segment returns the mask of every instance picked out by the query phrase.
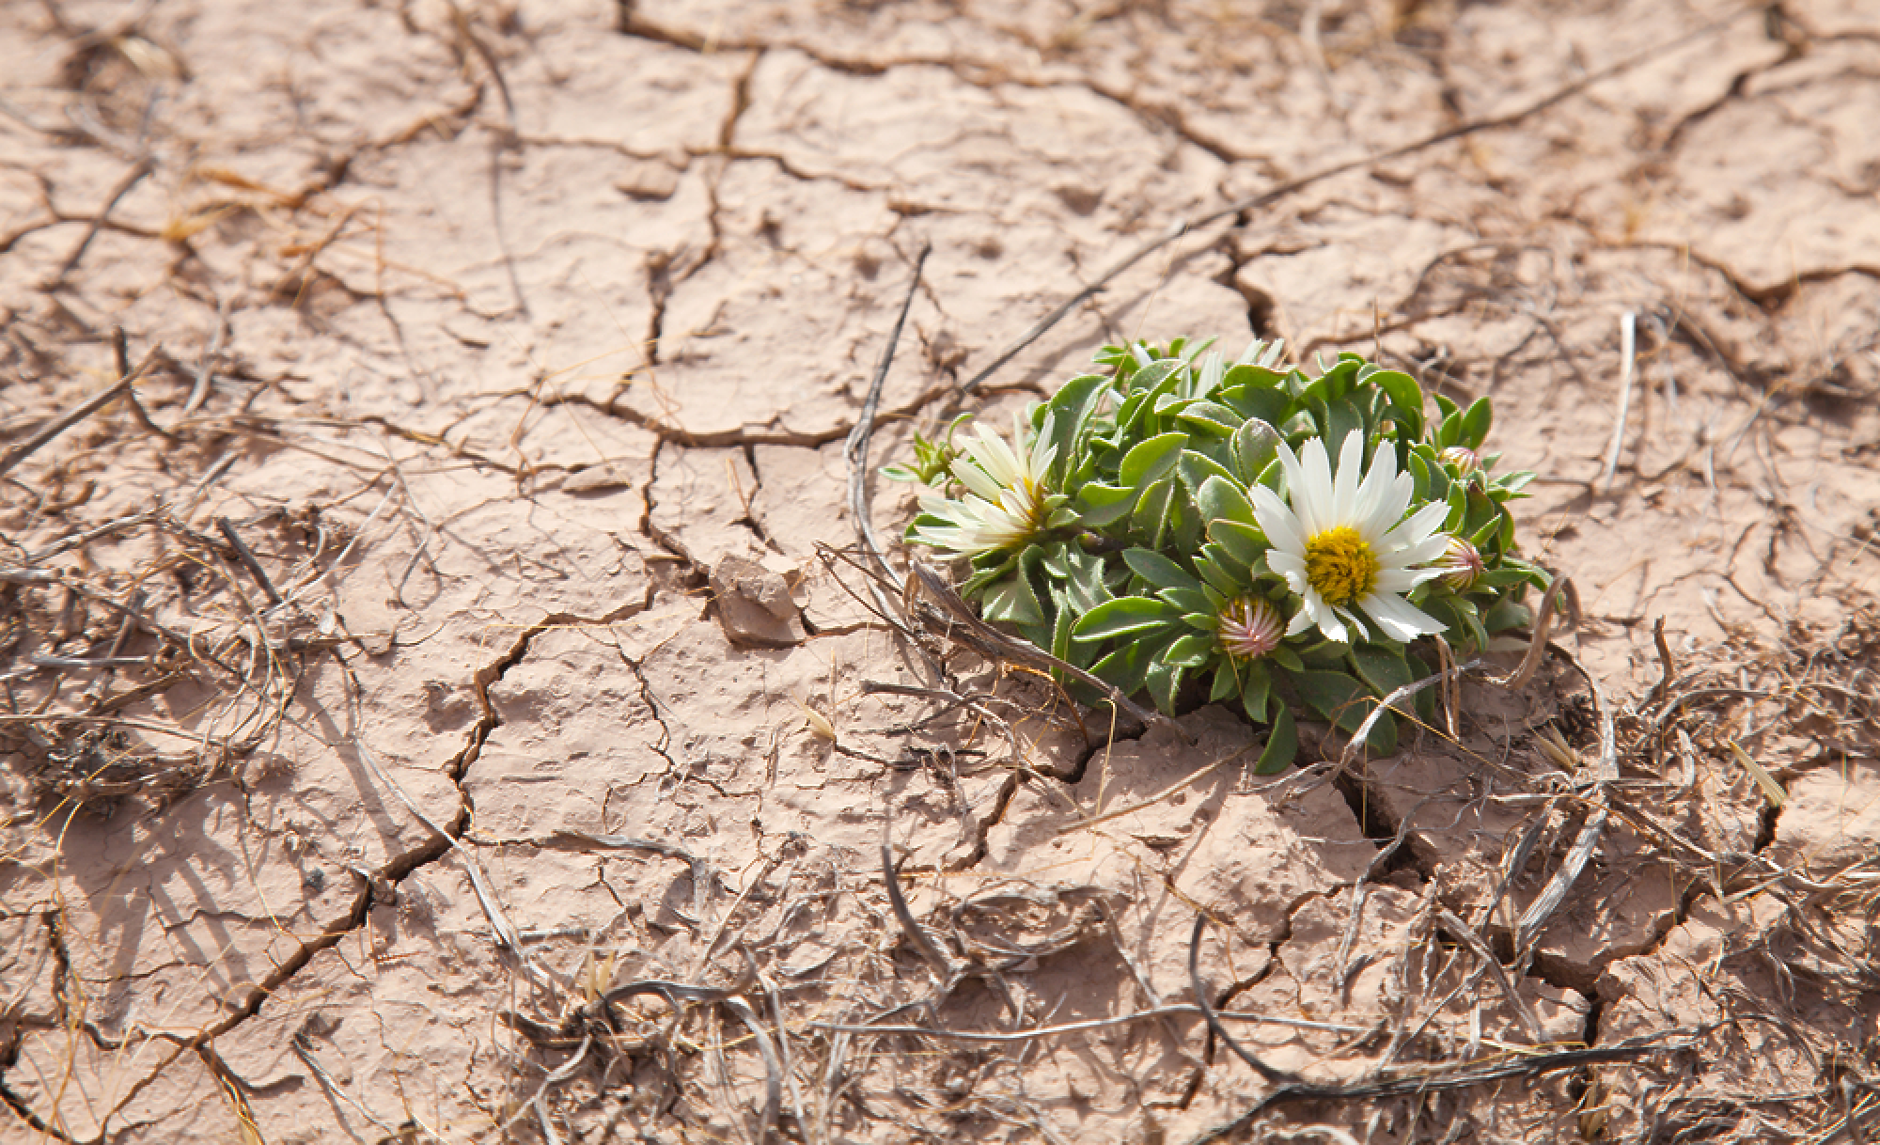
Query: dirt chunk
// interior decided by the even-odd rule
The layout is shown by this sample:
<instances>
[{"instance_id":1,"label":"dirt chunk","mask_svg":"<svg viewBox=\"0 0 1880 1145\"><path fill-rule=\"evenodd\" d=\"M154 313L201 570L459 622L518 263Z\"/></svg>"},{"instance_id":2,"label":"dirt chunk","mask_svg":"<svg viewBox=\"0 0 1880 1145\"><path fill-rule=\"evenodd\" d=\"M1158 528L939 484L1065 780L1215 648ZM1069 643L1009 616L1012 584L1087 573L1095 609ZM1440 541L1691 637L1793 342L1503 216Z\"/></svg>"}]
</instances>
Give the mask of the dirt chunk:
<instances>
[{"instance_id":1,"label":"dirt chunk","mask_svg":"<svg viewBox=\"0 0 1880 1145\"><path fill-rule=\"evenodd\" d=\"M806 636L800 612L791 594L793 578L773 570L758 562L735 555L725 555L710 574L710 584L717 603L719 619L726 635L733 643L771 647L787 647L801 642Z\"/></svg>"}]
</instances>

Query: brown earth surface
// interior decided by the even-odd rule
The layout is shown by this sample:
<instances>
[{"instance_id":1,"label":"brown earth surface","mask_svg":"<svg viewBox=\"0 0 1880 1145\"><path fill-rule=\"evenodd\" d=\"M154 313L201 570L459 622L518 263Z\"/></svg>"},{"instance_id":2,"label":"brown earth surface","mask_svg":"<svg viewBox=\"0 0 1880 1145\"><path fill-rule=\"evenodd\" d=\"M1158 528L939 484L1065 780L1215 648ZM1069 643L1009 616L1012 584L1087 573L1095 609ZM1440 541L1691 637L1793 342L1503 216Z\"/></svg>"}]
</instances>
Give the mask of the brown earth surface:
<instances>
[{"instance_id":1,"label":"brown earth surface","mask_svg":"<svg viewBox=\"0 0 1880 1145\"><path fill-rule=\"evenodd\" d=\"M0 1138L8 1142L1199 1141L1872 1141L1880 1122L1880 7L1861 1L1702 2L689 0L8 0L0 9ZM1256 781L1244 721L1215 707L1146 733L1084 725L1037 672L959 645L833 550L854 550L848 439L926 247L863 473L967 409L996 417L1050 392L1107 339L1283 336L1294 355L1373 352L1457 400L1492 394L1504 464L1542 473L1519 517L1526 552L1575 583L1579 621L1522 687L1470 679L1398 756L1355 760L1321 735L1299 771ZM906 487L868 477L873 527L893 539L913 505ZM1101 284L1008 362L1001 353L1062 302Z\"/></svg>"}]
</instances>

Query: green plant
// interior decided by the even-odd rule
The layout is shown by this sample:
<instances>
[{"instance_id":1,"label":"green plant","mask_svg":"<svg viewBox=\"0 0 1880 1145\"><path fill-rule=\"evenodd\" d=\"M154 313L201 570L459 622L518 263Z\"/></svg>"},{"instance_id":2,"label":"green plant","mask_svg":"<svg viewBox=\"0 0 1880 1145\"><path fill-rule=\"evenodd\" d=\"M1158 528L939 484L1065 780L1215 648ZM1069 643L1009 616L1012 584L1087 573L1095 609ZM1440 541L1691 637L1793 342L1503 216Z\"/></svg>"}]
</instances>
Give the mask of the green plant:
<instances>
[{"instance_id":1,"label":"green plant","mask_svg":"<svg viewBox=\"0 0 1880 1145\"><path fill-rule=\"evenodd\" d=\"M889 476L951 480L924 497L906 538L969 564L961 594L1035 644L1132 694L1143 690L1171 716L1181 696L1239 702L1252 722L1270 728L1257 768L1268 773L1288 767L1297 752L1296 707L1354 733L1383 696L1431 672L1422 646L1439 637L1463 655L1485 648L1493 634L1527 623L1526 587L1546 588L1549 574L1517 556L1508 501L1520 496L1532 473L1491 474L1499 455L1480 453L1493 419L1487 397L1462 408L1435 394L1436 417L1426 419L1425 397L1414 378L1347 353L1314 376L1280 365L1281 345L1256 342L1231 365L1202 341L1104 347L1095 359L1103 371L1075 377L1015 421L1010 442L982 426L960 449L920 442L918 472L898 466ZM1367 740L1376 751L1393 750L1397 731L1390 713L1379 713Z\"/></svg>"}]
</instances>

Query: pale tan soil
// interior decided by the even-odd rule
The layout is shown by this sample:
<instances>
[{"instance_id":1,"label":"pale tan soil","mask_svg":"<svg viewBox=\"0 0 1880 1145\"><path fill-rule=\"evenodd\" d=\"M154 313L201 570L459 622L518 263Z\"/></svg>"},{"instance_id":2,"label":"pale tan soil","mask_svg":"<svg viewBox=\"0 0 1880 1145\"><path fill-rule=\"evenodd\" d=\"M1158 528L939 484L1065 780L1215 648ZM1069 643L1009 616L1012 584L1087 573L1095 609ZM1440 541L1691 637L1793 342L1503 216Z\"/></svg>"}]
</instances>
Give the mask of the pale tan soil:
<instances>
[{"instance_id":1,"label":"pale tan soil","mask_svg":"<svg viewBox=\"0 0 1880 1145\"><path fill-rule=\"evenodd\" d=\"M1879 1131L1880 585L1880 10L1867 3L994 3L8 0L0 26L0 458L119 377L112 331L143 376L0 479L0 1140L27 1142L1194 1140L1219 1127L1261 1141L1860 1140ZM1584 621L1524 689L1473 682L1403 754L1258 784L1242 771L1249 730L1217 708L1095 751L1046 683L955 649L946 663L978 712L866 685L928 683L921 661L871 610L866 578L816 551L855 543L843 449L922 246L933 247L883 394L872 465L963 408L997 412L1048 392L1112 337L1284 336L1297 354L1374 349L1457 399L1491 393L1507 462L1543 473L1520 517L1529 554L1573 577ZM1198 910L1205 995L1262 1061L1328 1086L1481 1063L1511 1068L1477 1084L1288 1102L1246 1118L1271 1087L1202 1025L1188 963ZM1172 224L1343 163L1354 166L1193 230L1115 280L966 398L958 389L1048 310ZM1638 357L1615 475L1601 479L1621 400L1620 314L1638 315ZM1575 657L1615 708L1616 780L1590 785L1603 742ZM1582 836L1596 845L1557 911L1521 925ZM911 506L904 487L871 483L876 527L892 539ZM651 979L693 989L600 1005L598 991ZM883 838L891 844L911 923L890 902ZM1732 743L1787 792L1774 809ZM1536 1059L1589 1044L1606 1059Z\"/></svg>"}]
</instances>

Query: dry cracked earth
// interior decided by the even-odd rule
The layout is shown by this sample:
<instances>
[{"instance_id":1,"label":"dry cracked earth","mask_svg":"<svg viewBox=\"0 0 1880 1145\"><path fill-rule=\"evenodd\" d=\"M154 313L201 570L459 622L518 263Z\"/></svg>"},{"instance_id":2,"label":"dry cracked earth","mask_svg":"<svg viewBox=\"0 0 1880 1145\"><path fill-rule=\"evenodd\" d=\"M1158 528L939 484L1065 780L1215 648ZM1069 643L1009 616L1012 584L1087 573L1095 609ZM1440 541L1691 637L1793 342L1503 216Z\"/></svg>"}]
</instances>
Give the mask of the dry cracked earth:
<instances>
[{"instance_id":1,"label":"dry cracked earth","mask_svg":"<svg viewBox=\"0 0 1880 1145\"><path fill-rule=\"evenodd\" d=\"M0 1131L6 1142L550 1142L1869 1141L1880 1126L1880 601L1880 13L1868 2L970 0L304 0L8 0L0 10ZM840 554L856 544L846 443L912 289L866 464L875 467L963 410L998 416L1048 393L1107 339L1283 336L1295 355L1372 352L1456 399L1493 395L1499 448L1542 476L1520 516L1525 551L1575 584L1578 618L1522 687L1469 679L1401 754L1253 779L1247 726L1216 707L1181 717L1188 736L1093 726L1034 671L944 642ZM890 540L912 506L905 487L869 477L862 504ZM1003 361L1029 327L1090 287L1059 321Z\"/></svg>"}]
</instances>

